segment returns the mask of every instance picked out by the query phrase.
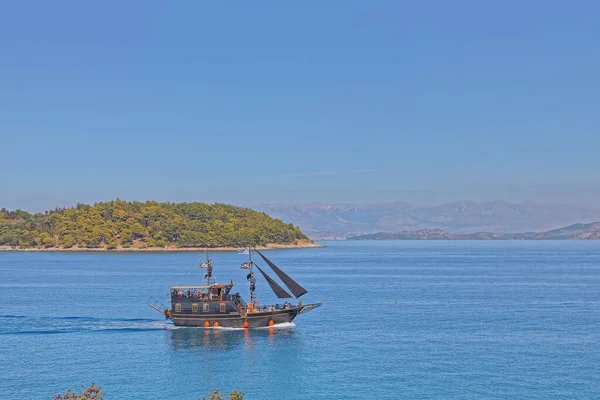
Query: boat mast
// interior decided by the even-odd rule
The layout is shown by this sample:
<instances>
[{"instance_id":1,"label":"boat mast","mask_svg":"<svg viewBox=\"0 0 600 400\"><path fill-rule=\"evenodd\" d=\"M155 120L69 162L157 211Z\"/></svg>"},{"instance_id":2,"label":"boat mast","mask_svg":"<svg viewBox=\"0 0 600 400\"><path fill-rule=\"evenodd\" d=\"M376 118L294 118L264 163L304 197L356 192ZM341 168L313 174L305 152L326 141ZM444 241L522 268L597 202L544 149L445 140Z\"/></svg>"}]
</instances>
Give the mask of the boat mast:
<instances>
[{"instance_id":1,"label":"boat mast","mask_svg":"<svg viewBox=\"0 0 600 400\"><path fill-rule=\"evenodd\" d=\"M206 282L207 286L210 286L210 282L212 277L212 268L211 261L209 257L208 250L205 250L206 259L206 263L207 273L205 274Z\"/></svg>"},{"instance_id":2,"label":"boat mast","mask_svg":"<svg viewBox=\"0 0 600 400\"><path fill-rule=\"evenodd\" d=\"M250 275L249 286L250 302L253 302L254 300L255 280L253 272L252 250L248 245L249 257Z\"/></svg>"}]
</instances>

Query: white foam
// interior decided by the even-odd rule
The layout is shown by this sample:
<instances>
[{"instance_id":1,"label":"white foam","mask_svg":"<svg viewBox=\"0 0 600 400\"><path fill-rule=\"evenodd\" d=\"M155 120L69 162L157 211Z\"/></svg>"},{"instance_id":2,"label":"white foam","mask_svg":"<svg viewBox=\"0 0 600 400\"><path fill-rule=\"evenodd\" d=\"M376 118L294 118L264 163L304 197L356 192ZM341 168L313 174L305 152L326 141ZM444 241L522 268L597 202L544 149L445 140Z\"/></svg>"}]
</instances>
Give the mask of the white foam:
<instances>
[{"instance_id":1,"label":"white foam","mask_svg":"<svg viewBox=\"0 0 600 400\"><path fill-rule=\"evenodd\" d=\"M218 327L210 328L208 329L224 330L229 331L227 330L235 331L247 329L249 328L245 328L229 327L224 327L220 326Z\"/></svg>"},{"instance_id":2,"label":"white foam","mask_svg":"<svg viewBox=\"0 0 600 400\"><path fill-rule=\"evenodd\" d=\"M276 324L272 326L259 327L253 328L256 329L260 329L279 328L290 328L295 327L295 324L292 322L284 322L286 323L282 323Z\"/></svg>"}]
</instances>

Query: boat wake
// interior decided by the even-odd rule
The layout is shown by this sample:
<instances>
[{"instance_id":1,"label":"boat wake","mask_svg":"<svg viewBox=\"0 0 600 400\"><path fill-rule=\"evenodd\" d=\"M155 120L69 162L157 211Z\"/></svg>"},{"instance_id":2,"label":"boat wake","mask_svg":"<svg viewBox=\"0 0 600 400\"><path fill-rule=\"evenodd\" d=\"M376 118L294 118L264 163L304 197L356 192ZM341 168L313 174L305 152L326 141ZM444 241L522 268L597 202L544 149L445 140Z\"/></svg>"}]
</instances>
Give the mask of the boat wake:
<instances>
[{"instance_id":1,"label":"boat wake","mask_svg":"<svg viewBox=\"0 0 600 400\"><path fill-rule=\"evenodd\" d=\"M195 327L177 326L173 326L172 329L181 329L186 330L188 329L193 330L197 329L198 330L208 330L231 331L243 331L249 329L253 330L276 329L290 329L296 326L293 322L285 322L287 323L282 323L271 326L250 328L223 327L222 326L216 327Z\"/></svg>"},{"instance_id":2,"label":"boat wake","mask_svg":"<svg viewBox=\"0 0 600 400\"><path fill-rule=\"evenodd\" d=\"M134 318L130 319L122 318L101 318L80 316L58 317L45 317L41 316L37 317L18 315L0 315L0 335L32 335L55 334L66 334L86 332L108 333L109 332L137 332L172 329L173 325L166 322L149 319Z\"/></svg>"}]
</instances>

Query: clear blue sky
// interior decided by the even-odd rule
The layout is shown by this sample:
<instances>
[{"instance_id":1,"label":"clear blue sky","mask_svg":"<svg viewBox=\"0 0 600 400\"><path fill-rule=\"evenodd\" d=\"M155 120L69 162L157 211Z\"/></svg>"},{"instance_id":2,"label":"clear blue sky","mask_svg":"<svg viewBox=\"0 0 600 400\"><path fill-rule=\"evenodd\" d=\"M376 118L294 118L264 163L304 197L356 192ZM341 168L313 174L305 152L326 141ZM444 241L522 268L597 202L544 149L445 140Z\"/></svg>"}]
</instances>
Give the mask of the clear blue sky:
<instances>
[{"instance_id":1,"label":"clear blue sky","mask_svg":"<svg viewBox=\"0 0 600 400\"><path fill-rule=\"evenodd\" d=\"M78 1L5 1L0 14L0 207L37 209L63 203L90 202L119 198L130 200L219 201L246 204L287 201L368 202L401 200L418 203L435 203L463 199L483 200L490 199L556 201L584 204L600 203L600 2L517 1L492 2L472 1L344 1L298 2L103 1L94 3Z\"/></svg>"}]
</instances>

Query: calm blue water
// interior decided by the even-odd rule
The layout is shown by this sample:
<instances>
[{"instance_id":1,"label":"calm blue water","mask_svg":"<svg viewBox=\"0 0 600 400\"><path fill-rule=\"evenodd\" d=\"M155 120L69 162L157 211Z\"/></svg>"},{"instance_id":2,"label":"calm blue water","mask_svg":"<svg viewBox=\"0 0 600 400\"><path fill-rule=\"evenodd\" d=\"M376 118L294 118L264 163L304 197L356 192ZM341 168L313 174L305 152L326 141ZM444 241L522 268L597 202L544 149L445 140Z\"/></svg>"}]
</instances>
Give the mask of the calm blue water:
<instances>
[{"instance_id":1,"label":"calm blue water","mask_svg":"<svg viewBox=\"0 0 600 400\"><path fill-rule=\"evenodd\" d=\"M151 295L165 301L169 285L197 283L201 274L184 277L199 255L195 253L82 254L50 253L0 253L0 398L49 399L50 395L94 382L103 387L109 399L156 398L198 399L213 388L242 390L249 399L395 399L399 398L432 399L600 399L600 242L396 242L327 242L328 248L272 251L267 254L309 290L303 302L326 301L325 306L297 318L295 327L245 331L223 331L173 327L145 304ZM238 269L245 256L229 253L214 253L215 276L224 282L233 278L246 298L245 271ZM258 280L260 301L275 301L265 282Z\"/></svg>"}]
</instances>

